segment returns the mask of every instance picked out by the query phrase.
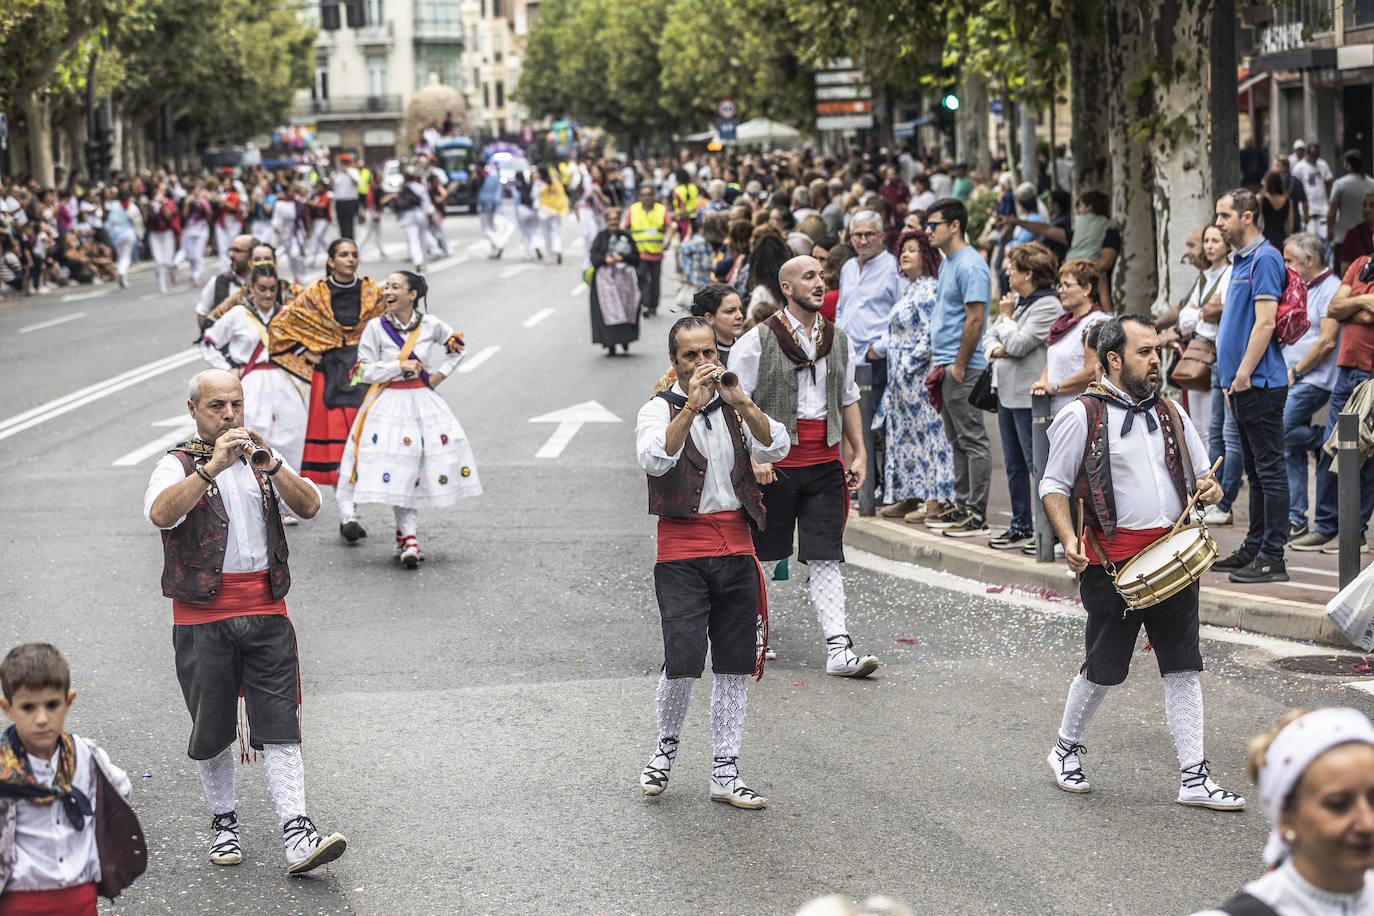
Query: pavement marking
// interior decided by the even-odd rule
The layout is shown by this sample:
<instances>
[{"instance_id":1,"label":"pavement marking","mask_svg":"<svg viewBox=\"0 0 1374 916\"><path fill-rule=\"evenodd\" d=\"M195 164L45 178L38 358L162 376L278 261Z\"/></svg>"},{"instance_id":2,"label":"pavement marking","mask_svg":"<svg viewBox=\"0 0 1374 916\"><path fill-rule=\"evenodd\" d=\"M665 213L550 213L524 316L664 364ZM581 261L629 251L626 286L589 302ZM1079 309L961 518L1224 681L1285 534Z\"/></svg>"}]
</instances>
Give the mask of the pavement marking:
<instances>
[{"instance_id":1,"label":"pavement marking","mask_svg":"<svg viewBox=\"0 0 1374 916\"><path fill-rule=\"evenodd\" d=\"M170 289L164 292L154 292L140 297L138 301L143 302L151 301L157 299L180 292L180 290L174 289Z\"/></svg>"},{"instance_id":2,"label":"pavement marking","mask_svg":"<svg viewBox=\"0 0 1374 916\"><path fill-rule=\"evenodd\" d=\"M1291 588L1299 588L1336 594L1339 590L1338 588L1311 583L1295 582L1290 581L1288 582L1276 582L1271 584L1279 585Z\"/></svg>"},{"instance_id":3,"label":"pavement marking","mask_svg":"<svg viewBox=\"0 0 1374 916\"><path fill-rule=\"evenodd\" d=\"M191 423L171 433L166 434L114 460L111 465L118 467L125 467L139 464L154 456L162 453L183 440L196 431L195 424ZM177 418L178 422L182 422L189 418Z\"/></svg>"},{"instance_id":4,"label":"pavement marking","mask_svg":"<svg viewBox=\"0 0 1374 916\"><path fill-rule=\"evenodd\" d=\"M1287 566L1288 570L1332 577L1339 577L1339 572L1331 570L1301 566Z\"/></svg>"},{"instance_id":5,"label":"pavement marking","mask_svg":"<svg viewBox=\"0 0 1374 916\"><path fill-rule=\"evenodd\" d=\"M1374 696L1374 681L1358 681L1356 682L1346 682L1341 684L1341 686L1358 690Z\"/></svg>"},{"instance_id":6,"label":"pavement marking","mask_svg":"<svg viewBox=\"0 0 1374 916\"><path fill-rule=\"evenodd\" d=\"M507 280L527 271L533 269L534 265L526 263L527 264L519 264L506 268L499 273L499 278L503 280Z\"/></svg>"},{"instance_id":7,"label":"pavement marking","mask_svg":"<svg viewBox=\"0 0 1374 916\"><path fill-rule=\"evenodd\" d=\"M98 298L109 295L113 292L113 288L106 288L83 293L69 294L63 296L59 301L64 303L80 301Z\"/></svg>"},{"instance_id":8,"label":"pavement marking","mask_svg":"<svg viewBox=\"0 0 1374 916\"><path fill-rule=\"evenodd\" d=\"M591 422L603 423L612 422L620 422L620 418L595 401L588 401L530 419L529 423L558 423L557 427L544 444L536 453L535 458L557 458L584 424Z\"/></svg>"},{"instance_id":9,"label":"pavement marking","mask_svg":"<svg viewBox=\"0 0 1374 916\"><path fill-rule=\"evenodd\" d=\"M75 312L67 315L34 324L19 328L17 334L24 334L54 326L70 321L78 319L86 316L87 312Z\"/></svg>"},{"instance_id":10,"label":"pavement marking","mask_svg":"<svg viewBox=\"0 0 1374 916\"><path fill-rule=\"evenodd\" d=\"M0 422L0 441L6 438L168 371L198 360L200 356L198 349L193 347L125 372L43 404Z\"/></svg>"},{"instance_id":11,"label":"pavement marking","mask_svg":"<svg viewBox=\"0 0 1374 916\"><path fill-rule=\"evenodd\" d=\"M470 256L464 255L454 255L436 262L428 266L427 271L431 274L442 272L467 262L471 260Z\"/></svg>"},{"instance_id":12,"label":"pavement marking","mask_svg":"<svg viewBox=\"0 0 1374 916\"><path fill-rule=\"evenodd\" d=\"M525 328L531 328L553 315L556 311L552 308L545 308L533 314L522 323Z\"/></svg>"},{"instance_id":13,"label":"pavement marking","mask_svg":"<svg viewBox=\"0 0 1374 916\"><path fill-rule=\"evenodd\" d=\"M579 281L575 286L570 289L569 295L575 297L585 294L589 291L588 285L584 282Z\"/></svg>"},{"instance_id":14,"label":"pavement marking","mask_svg":"<svg viewBox=\"0 0 1374 916\"><path fill-rule=\"evenodd\" d=\"M464 359L459 365L456 371L459 373L467 373L473 371L501 350L501 345L491 345L478 352L472 356Z\"/></svg>"}]
</instances>

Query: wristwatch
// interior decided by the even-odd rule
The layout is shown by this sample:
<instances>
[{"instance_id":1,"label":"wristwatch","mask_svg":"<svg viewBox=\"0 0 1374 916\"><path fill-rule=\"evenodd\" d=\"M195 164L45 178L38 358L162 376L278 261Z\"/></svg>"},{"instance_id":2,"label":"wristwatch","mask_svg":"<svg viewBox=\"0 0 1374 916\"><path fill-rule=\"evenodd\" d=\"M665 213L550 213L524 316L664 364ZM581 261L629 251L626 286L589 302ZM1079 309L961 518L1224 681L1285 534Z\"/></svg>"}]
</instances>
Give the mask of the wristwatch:
<instances>
[{"instance_id":1,"label":"wristwatch","mask_svg":"<svg viewBox=\"0 0 1374 916\"><path fill-rule=\"evenodd\" d=\"M1304 377L1304 373L1299 372L1296 368L1292 370L1293 380L1296 383L1301 381Z\"/></svg>"},{"instance_id":2,"label":"wristwatch","mask_svg":"<svg viewBox=\"0 0 1374 916\"><path fill-rule=\"evenodd\" d=\"M1059 393L1060 385L1059 383L1055 383L1051 388L1051 394L1056 395Z\"/></svg>"}]
</instances>

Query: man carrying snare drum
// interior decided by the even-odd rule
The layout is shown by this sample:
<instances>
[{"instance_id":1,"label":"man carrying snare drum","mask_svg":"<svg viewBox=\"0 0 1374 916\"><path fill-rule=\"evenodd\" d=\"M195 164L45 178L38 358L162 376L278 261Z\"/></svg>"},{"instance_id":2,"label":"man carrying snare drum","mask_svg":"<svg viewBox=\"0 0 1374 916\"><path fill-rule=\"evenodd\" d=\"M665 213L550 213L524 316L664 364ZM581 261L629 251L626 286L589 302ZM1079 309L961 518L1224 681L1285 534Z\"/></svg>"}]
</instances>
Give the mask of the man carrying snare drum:
<instances>
[{"instance_id":1,"label":"man carrying snare drum","mask_svg":"<svg viewBox=\"0 0 1374 916\"><path fill-rule=\"evenodd\" d=\"M1168 533L1188 503L1195 484L1201 504L1216 503L1222 488L1208 473L1206 446L1186 413L1160 394L1159 340L1150 317L1128 314L1103 323L1096 352L1106 376L1058 413L1048 431L1051 448L1039 491L1048 517L1065 550L1070 569L1080 576L1080 594L1087 613L1085 662L1071 684L1057 741L1047 757L1061 790L1084 794L1091 789L1081 767L1081 737L1109 687L1125 680L1140 627L1144 625L1164 679L1166 714L1177 750L1181 775L1178 803L1220 810L1242 810L1245 799L1218 786L1211 778L1204 752L1197 580L1165 600L1148 608L1128 610L1110 572ZM1082 511L1080 540L1070 508L1070 496Z\"/></svg>"}]
</instances>

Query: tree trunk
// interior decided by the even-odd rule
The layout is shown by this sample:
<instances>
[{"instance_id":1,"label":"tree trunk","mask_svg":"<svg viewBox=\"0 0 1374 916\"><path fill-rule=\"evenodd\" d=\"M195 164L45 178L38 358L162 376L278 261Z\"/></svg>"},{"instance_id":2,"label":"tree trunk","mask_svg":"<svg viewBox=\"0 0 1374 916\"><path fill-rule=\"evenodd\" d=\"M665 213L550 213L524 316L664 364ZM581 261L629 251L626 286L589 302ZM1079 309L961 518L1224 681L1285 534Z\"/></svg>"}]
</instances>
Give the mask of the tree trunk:
<instances>
[{"instance_id":1,"label":"tree trunk","mask_svg":"<svg viewBox=\"0 0 1374 916\"><path fill-rule=\"evenodd\" d=\"M54 163L52 153L52 131L50 106L48 100L43 98L40 90L35 90L20 96L19 101L25 116L27 137L29 146L29 170L31 176L42 189L54 186Z\"/></svg>"},{"instance_id":2,"label":"tree trunk","mask_svg":"<svg viewBox=\"0 0 1374 916\"><path fill-rule=\"evenodd\" d=\"M1215 213L1207 148L1209 109L1207 93L1197 92L1198 80L1209 71L1209 34L1213 0L1171 0L1151 5L1151 28L1158 64L1150 82L1155 124L1149 142L1155 183L1154 204L1159 236L1157 245L1159 285L1156 307L1161 312L1176 302L1195 279L1196 269L1184 263L1186 235L1212 221Z\"/></svg>"},{"instance_id":3,"label":"tree trunk","mask_svg":"<svg viewBox=\"0 0 1374 916\"><path fill-rule=\"evenodd\" d=\"M958 144L957 157L967 164L971 172L981 172L986 178L991 176L991 157L988 140L988 98L985 80L980 77L965 77L960 95L961 102L957 120Z\"/></svg>"},{"instance_id":4,"label":"tree trunk","mask_svg":"<svg viewBox=\"0 0 1374 916\"><path fill-rule=\"evenodd\" d=\"M1147 312L1153 303L1158 280L1154 216L1152 211L1153 169L1147 146L1132 137L1131 124L1149 112L1148 94L1143 94L1133 103L1128 97L1128 86L1143 73L1151 57L1138 4L1133 0L1111 0L1107 6L1105 68L1107 128L1109 143L1111 210L1114 223L1120 227L1123 244L1113 271L1112 310L1120 312ZM1078 172L1079 136L1084 132L1081 127L1074 131L1075 181L1088 182L1087 173ZM1085 184L1075 186L1078 193L1091 189ZM1074 125L1083 124L1075 113Z\"/></svg>"},{"instance_id":5,"label":"tree trunk","mask_svg":"<svg viewBox=\"0 0 1374 916\"><path fill-rule=\"evenodd\" d=\"M1110 91L1121 92L1121 85L1110 79L1107 50L1105 46L1106 22L1103 6L1094 0L1079 3L1065 18L1069 54L1071 123L1076 127L1071 133L1073 192L1078 193L1091 190L1112 193L1112 171Z\"/></svg>"}]
</instances>

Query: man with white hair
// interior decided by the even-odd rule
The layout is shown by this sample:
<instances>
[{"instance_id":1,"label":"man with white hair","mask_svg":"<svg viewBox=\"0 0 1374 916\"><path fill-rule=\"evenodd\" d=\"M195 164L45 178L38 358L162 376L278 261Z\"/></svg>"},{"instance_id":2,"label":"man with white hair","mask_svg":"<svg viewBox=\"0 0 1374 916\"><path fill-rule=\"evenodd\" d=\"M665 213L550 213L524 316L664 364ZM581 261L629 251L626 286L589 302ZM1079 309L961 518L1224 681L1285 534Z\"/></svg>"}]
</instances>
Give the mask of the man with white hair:
<instances>
[{"instance_id":1,"label":"man with white hair","mask_svg":"<svg viewBox=\"0 0 1374 916\"><path fill-rule=\"evenodd\" d=\"M872 365L874 399L880 400L887 383L887 335L889 314L908 284L894 256L883 248L883 220L875 211L861 210L850 219L850 241L857 254L841 268L835 323L849 336L855 361Z\"/></svg>"}]
</instances>

